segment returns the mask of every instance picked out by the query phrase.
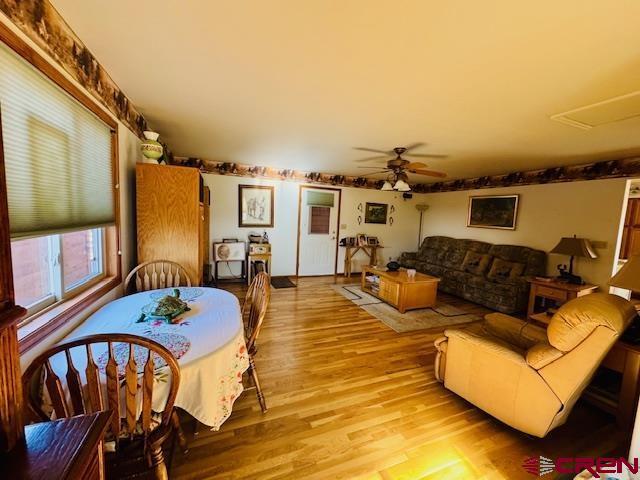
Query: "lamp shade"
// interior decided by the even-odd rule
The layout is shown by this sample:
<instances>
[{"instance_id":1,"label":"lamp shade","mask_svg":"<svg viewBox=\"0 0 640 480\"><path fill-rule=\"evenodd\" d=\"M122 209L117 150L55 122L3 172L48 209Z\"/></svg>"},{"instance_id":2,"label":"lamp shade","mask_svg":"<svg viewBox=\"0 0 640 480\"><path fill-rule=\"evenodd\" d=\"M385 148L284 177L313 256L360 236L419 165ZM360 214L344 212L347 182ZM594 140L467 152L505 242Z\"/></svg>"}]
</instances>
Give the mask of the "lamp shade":
<instances>
[{"instance_id":1,"label":"lamp shade","mask_svg":"<svg viewBox=\"0 0 640 480\"><path fill-rule=\"evenodd\" d=\"M392 185L389 181L385 181L382 187L381 188L382 191L391 191L393 190L393 186Z\"/></svg>"},{"instance_id":2,"label":"lamp shade","mask_svg":"<svg viewBox=\"0 0 640 480\"><path fill-rule=\"evenodd\" d=\"M611 286L628 290L636 291L640 291L640 255L635 255L628 260L623 266L608 282Z\"/></svg>"},{"instance_id":3,"label":"lamp shade","mask_svg":"<svg viewBox=\"0 0 640 480\"><path fill-rule=\"evenodd\" d=\"M406 192L411 191L411 189L409 185L404 181L400 179L396 183L393 188L398 191L401 192Z\"/></svg>"},{"instance_id":4,"label":"lamp shade","mask_svg":"<svg viewBox=\"0 0 640 480\"><path fill-rule=\"evenodd\" d=\"M551 253L559 254L578 257L584 257L593 259L597 258L597 255L590 243L589 240L583 238L569 237L563 237L560 241L550 252Z\"/></svg>"}]
</instances>

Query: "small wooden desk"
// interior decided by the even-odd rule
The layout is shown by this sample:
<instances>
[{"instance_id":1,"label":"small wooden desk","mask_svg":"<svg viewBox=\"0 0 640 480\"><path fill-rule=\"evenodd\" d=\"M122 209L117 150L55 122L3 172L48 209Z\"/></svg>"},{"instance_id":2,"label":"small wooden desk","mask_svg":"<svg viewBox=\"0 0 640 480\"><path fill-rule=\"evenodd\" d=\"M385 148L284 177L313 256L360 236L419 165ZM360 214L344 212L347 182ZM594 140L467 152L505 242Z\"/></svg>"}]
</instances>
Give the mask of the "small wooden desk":
<instances>
[{"instance_id":1,"label":"small wooden desk","mask_svg":"<svg viewBox=\"0 0 640 480\"><path fill-rule=\"evenodd\" d=\"M21 479L73 480L77 479L90 480L100 480L105 479L103 445L103 438L113 412L107 411L25 426L25 441L23 445L18 445L10 453L0 457L0 469L2 478Z\"/></svg>"},{"instance_id":2,"label":"small wooden desk","mask_svg":"<svg viewBox=\"0 0 640 480\"><path fill-rule=\"evenodd\" d=\"M536 312L536 300L539 298L551 300L560 305L561 305L574 298L580 297L594 292L600 287L590 284L579 285L571 284L555 280L551 281L545 281L534 279L529 280L531 286L527 314L527 318L531 319Z\"/></svg>"},{"instance_id":3,"label":"small wooden desk","mask_svg":"<svg viewBox=\"0 0 640 480\"><path fill-rule=\"evenodd\" d=\"M369 258L369 265L376 265L377 261L377 257L378 249L385 248L380 245L368 245L366 246L341 246L345 248L344 263L344 276L350 279L352 271L351 268L352 258L360 251L364 252Z\"/></svg>"},{"instance_id":4,"label":"small wooden desk","mask_svg":"<svg viewBox=\"0 0 640 480\"><path fill-rule=\"evenodd\" d=\"M409 277L405 269L393 272L375 268L371 266L365 266L362 271L361 282L361 287L363 291L380 299L398 309L399 313L405 313L406 310L431 307L436 304L437 289L440 278L420 273L416 273L414 277ZM367 281L367 276L378 276L378 284L372 284Z\"/></svg>"},{"instance_id":5,"label":"small wooden desk","mask_svg":"<svg viewBox=\"0 0 640 480\"><path fill-rule=\"evenodd\" d=\"M596 389L587 387L583 395L585 399L603 410L615 415L617 424L621 427L628 428L633 425L636 408L636 400L640 391L639 381L640 377L640 345L634 345L619 339L613 346L603 361L601 366L622 374L621 386L617 401L599 395ZM530 315L530 319L547 326L552 316L545 312Z\"/></svg>"}]
</instances>

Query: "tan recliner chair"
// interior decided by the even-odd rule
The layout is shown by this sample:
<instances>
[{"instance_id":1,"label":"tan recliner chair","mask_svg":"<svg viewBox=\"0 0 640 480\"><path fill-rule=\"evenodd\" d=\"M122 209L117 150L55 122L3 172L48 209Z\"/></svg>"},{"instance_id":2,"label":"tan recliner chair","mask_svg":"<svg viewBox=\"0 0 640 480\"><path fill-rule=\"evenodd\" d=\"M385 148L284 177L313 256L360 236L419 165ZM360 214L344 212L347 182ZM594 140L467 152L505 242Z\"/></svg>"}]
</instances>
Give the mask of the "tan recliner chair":
<instances>
[{"instance_id":1,"label":"tan recliner chair","mask_svg":"<svg viewBox=\"0 0 640 480\"><path fill-rule=\"evenodd\" d=\"M535 436L542 437L565 422L575 403L609 350L637 313L631 303L618 296L601 293L595 293L566 302L553 317L546 330L501 313L487 314L484 322L467 328L446 330L443 336L435 341L437 352L435 364L436 377L449 389L510 426Z\"/></svg>"}]
</instances>

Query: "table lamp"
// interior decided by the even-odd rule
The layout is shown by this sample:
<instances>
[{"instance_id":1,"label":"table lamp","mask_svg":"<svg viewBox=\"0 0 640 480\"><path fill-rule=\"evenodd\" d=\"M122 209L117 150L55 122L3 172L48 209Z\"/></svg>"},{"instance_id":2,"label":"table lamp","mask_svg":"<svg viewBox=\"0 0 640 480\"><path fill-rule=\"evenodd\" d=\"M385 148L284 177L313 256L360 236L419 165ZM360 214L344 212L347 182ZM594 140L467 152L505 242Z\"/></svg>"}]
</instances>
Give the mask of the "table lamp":
<instances>
[{"instance_id":1,"label":"table lamp","mask_svg":"<svg viewBox=\"0 0 640 480\"><path fill-rule=\"evenodd\" d=\"M628 259L622 267L608 282L610 286L636 292L640 292L640 255L635 255Z\"/></svg>"},{"instance_id":2,"label":"table lamp","mask_svg":"<svg viewBox=\"0 0 640 480\"><path fill-rule=\"evenodd\" d=\"M578 238L574 235L573 237L563 237L557 245L552 249L550 253L566 255L570 255L569 270L565 264L559 264L557 267L560 273L559 278L573 284L582 284L584 283L581 277L573 274L573 267L574 257L582 257L594 259L598 257L588 239Z\"/></svg>"}]
</instances>

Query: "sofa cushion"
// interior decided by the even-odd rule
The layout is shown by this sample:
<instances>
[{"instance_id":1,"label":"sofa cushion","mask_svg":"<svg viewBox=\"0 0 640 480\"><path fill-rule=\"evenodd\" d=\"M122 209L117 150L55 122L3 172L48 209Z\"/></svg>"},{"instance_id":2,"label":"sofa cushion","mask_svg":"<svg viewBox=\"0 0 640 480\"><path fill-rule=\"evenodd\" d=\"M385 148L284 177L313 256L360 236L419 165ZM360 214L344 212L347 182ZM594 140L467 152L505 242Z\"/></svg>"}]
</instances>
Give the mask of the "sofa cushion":
<instances>
[{"instance_id":1,"label":"sofa cushion","mask_svg":"<svg viewBox=\"0 0 640 480\"><path fill-rule=\"evenodd\" d=\"M491 260L491 256L487 254L478 253L470 250L466 254L463 260L462 266L462 270L469 273L480 276L484 274L487 269L489 265Z\"/></svg>"},{"instance_id":2,"label":"sofa cushion","mask_svg":"<svg viewBox=\"0 0 640 480\"><path fill-rule=\"evenodd\" d=\"M526 363L536 370L538 370L548 365L562 356L563 352L553 347L549 344L545 342L541 342L534 345L526 352Z\"/></svg>"},{"instance_id":3,"label":"sofa cushion","mask_svg":"<svg viewBox=\"0 0 640 480\"><path fill-rule=\"evenodd\" d=\"M492 245L488 253L503 260L525 264L526 267L523 274L527 276L545 275L547 264L546 253L542 251L533 249L528 247L513 245Z\"/></svg>"},{"instance_id":4,"label":"sofa cushion","mask_svg":"<svg viewBox=\"0 0 640 480\"><path fill-rule=\"evenodd\" d=\"M564 352L570 351L590 335L594 329L600 326L606 327L621 334L628 324L637 314L633 305L626 300L615 295L604 293L595 293L574 299L564 304L553 316L547 329L547 334L549 342L552 346Z\"/></svg>"},{"instance_id":5,"label":"sofa cushion","mask_svg":"<svg viewBox=\"0 0 640 480\"><path fill-rule=\"evenodd\" d=\"M500 258L495 258L493 261L487 277L491 281L499 283L513 283L518 277L522 276L525 269L525 265L521 263L507 261Z\"/></svg>"},{"instance_id":6,"label":"sofa cushion","mask_svg":"<svg viewBox=\"0 0 640 480\"><path fill-rule=\"evenodd\" d=\"M440 263L443 256L444 256L445 250L440 250L433 248L428 247L421 249L418 255L418 259L423 262L436 264Z\"/></svg>"}]
</instances>

